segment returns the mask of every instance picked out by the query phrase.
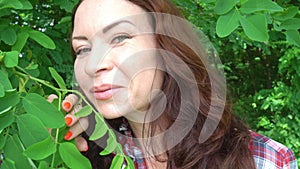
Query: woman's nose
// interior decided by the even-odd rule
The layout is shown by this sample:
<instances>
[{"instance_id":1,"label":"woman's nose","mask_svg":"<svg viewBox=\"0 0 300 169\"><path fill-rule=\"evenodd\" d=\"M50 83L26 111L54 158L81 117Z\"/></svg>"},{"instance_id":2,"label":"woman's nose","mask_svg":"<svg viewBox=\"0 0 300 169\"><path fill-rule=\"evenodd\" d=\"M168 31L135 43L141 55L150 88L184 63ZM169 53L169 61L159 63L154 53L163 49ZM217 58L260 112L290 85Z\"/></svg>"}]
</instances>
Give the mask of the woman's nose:
<instances>
[{"instance_id":1,"label":"woman's nose","mask_svg":"<svg viewBox=\"0 0 300 169\"><path fill-rule=\"evenodd\" d=\"M86 73L91 76L96 76L100 73L104 71L108 71L112 69L113 69L113 63L110 56L109 57L110 49L107 47L108 45L105 47L103 46L96 49L92 49L92 50L89 57L88 56L88 61L86 62L85 69Z\"/></svg>"}]
</instances>

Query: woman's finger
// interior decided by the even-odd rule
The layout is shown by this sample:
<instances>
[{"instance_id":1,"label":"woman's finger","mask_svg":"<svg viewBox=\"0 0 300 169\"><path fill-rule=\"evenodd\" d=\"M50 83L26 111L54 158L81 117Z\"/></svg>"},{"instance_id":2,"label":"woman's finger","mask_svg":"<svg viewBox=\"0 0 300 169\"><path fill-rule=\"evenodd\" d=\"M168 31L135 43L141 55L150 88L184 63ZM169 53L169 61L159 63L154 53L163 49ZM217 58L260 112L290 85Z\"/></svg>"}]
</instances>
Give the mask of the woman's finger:
<instances>
[{"instance_id":1,"label":"woman's finger","mask_svg":"<svg viewBox=\"0 0 300 169\"><path fill-rule=\"evenodd\" d=\"M47 101L50 103L54 102L53 101L53 100L58 98L58 96L54 94L50 94L47 98ZM51 128L47 128L47 130L50 134L51 136L52 129Z\"/></svg>"},{"instance_id":2,"label":"woman's finger","mask_svg":"<svg viewBox=\"0 0 300 169\"><path fill-rule=\"evenodd\" d=\"M75 116L75 112L76 113L83 107L80 105L75 105L73 109L70 113L65 116L65 122L68 127L69 127L76 123L79 119L79 118Z\"/></svg>"},{"instance_id":3,"label":"woman's finger","mask_svg":"<svg viewBox=\"0 0 300 169\"><path fill-rule=\"evenodd\" d=\"M47 101L51 103L52 103L53 100L58 98L58 96L54 94L50 94L47 98Z\"/></svg>"},{"instance_id":4,"label":"woman's finger","mask_svg":"<svg viewBox=\"0 0 300 169\"><path fill-rule=\"evenodd\" d=\"M75 142L76 146L79 151L84 152L88 151L88 146L87 142L83 137L79 136L75 138Z\"/></svg>"},{"instance_id":5,"label":"woman's finger","mask_svg":"<svg viewBox=\"0 0 300 169\"><path fill-rule=\"evenodd\" d=\"M84 118L80 118L77 123L76 123L70 127L69 131L65 134L64 139L66 140L70 140L78 136L88 128L88 118L86 117L82 117Z\"/></svg>"},{"instance_id":6,"label":"woman's finger","mask_svg":"<svg viewBox=\"0 0 300 169\"><path fill-rule=\"evenodd\" d=\"M70 94L66 96L62 103L62 107L64 111L69 112L78 101L78 99L79 99L77 95L73 94Z\"/></svg>"}]
</instances>

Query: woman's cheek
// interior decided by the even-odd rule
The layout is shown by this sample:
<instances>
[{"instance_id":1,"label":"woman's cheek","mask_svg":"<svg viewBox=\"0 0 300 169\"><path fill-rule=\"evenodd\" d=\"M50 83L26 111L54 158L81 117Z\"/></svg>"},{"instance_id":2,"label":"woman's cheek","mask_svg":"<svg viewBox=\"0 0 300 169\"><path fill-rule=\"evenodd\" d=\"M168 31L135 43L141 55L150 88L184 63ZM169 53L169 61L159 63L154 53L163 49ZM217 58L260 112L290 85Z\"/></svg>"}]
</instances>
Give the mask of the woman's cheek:
<instances>
[{"instance_id":1,"label":"woman's cheek","mask_svg":"<svg viewBox=\"0 0 300 169\"><path fill-rule=\"evenodd\" d=\"M76 59L74 66L75 77L77 82L78 82L79 86L83 89L86 87L87 83L87 73L86 75L84 70L85 70L84 64L85 65L83 61L81 60Z\"/></svg>"}]
</instances>

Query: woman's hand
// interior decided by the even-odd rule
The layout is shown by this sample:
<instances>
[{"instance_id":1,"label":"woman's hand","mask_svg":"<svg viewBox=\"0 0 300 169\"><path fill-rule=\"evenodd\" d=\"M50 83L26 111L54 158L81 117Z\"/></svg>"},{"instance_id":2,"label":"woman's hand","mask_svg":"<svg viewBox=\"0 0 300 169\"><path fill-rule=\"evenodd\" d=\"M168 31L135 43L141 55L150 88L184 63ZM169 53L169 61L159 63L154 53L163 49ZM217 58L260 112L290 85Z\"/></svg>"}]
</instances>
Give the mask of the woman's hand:
<instances>
[{"instance_id":1,"label":"woman's hand","mask_svg":"<svg viewBox=\"0 0 300 169\"><path fill-rule=\"evenodd\" d=\"M88 128L88 119L87 117L79 118L75 116L75 113L79 111L82 107L81 105L77 104L78 100L78 96L74 94L68 94L62 102L62 109L68 113L65 117L65 121L67 126L70 127L69 130L64 137L65 140L70 140L74 138L75 140L76 145L79 151L87 151L88 149L87 141L82 137L79 135L83 132ZM58 97L57 96L53 94L52 94L48 96L47 101L51 102Z\"/></svg>"}]
</instances>

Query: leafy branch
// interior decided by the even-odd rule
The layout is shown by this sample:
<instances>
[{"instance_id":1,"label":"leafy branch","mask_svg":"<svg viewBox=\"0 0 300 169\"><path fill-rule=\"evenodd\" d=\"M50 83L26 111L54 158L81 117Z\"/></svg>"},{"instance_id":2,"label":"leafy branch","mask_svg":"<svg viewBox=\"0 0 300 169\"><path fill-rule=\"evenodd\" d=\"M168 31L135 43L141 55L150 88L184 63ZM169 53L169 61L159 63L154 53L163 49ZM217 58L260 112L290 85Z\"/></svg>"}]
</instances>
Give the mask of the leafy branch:
<instances>
[{"instance_id":1,"label":"leafy branch","mask_svg":"<svg viewBox=\"0 0 300 169\"><path fill-rule=\"evenodd\" d=\"M75 114L79 117L84 117L94 113L96 121L96 126L94 131L91 136L90 140L95 140L103 137L106 133L108 134L107 145L101 153L100 151L100 155L107 155L112 153L116 153L112 162L111 168L116 167L121 168L123 164L124 160L126 160L129 168L134 168L131 159L126 157L122 150L122 146L117 141L114 132L107 125L102 115L98 112L94 108L83 95L83 94L76 90L71 90L67 89L61 76L52 68L48 68L54 80L56 81L60 88L55 87L48 82L32 76L26 72L23 68L16 66L19 71L15 70L13 72L21 78L30 79L55 91L59 96L58 98L57 109L53 104L49 103L40 95L33 93L27 94L22 100L23 105L26 113L17 116L17 123L19 131L20 139L19 143L25 142L25 145L19 144L23 147L23 153L27 158L30 161L40 161L39 165L45 165L44 161L52 154L51 168L56 167L61 165L65 165L71 168L91 168L89 161L81 155L74 144L63 140L62 137L67 129L64 123L64 118L61 109L62 98L68 93L73 93L78 95L82 101L88 104ZM46 132L45 128L55 129L54 139ZM59 157L58 154L64 164L57 165L56 161ZM37 138L36 130L38 130L38 134L43 133L41 138ZM34 126L30 125L30 121L35 121ZM5 167L8 162L5 158L4 160ZM28 139L28 135L34 136L30 139ZM35 167L33 162L31 162L31 166ZM4 148L4 154L6 154L5 147ZM6 132L5 137L9 136ZM17 136L13 139L17 140ZM10 165L13 165L12 160ZM43 149L43 151L39 150Z\"/></svg>"}]
</instances>

